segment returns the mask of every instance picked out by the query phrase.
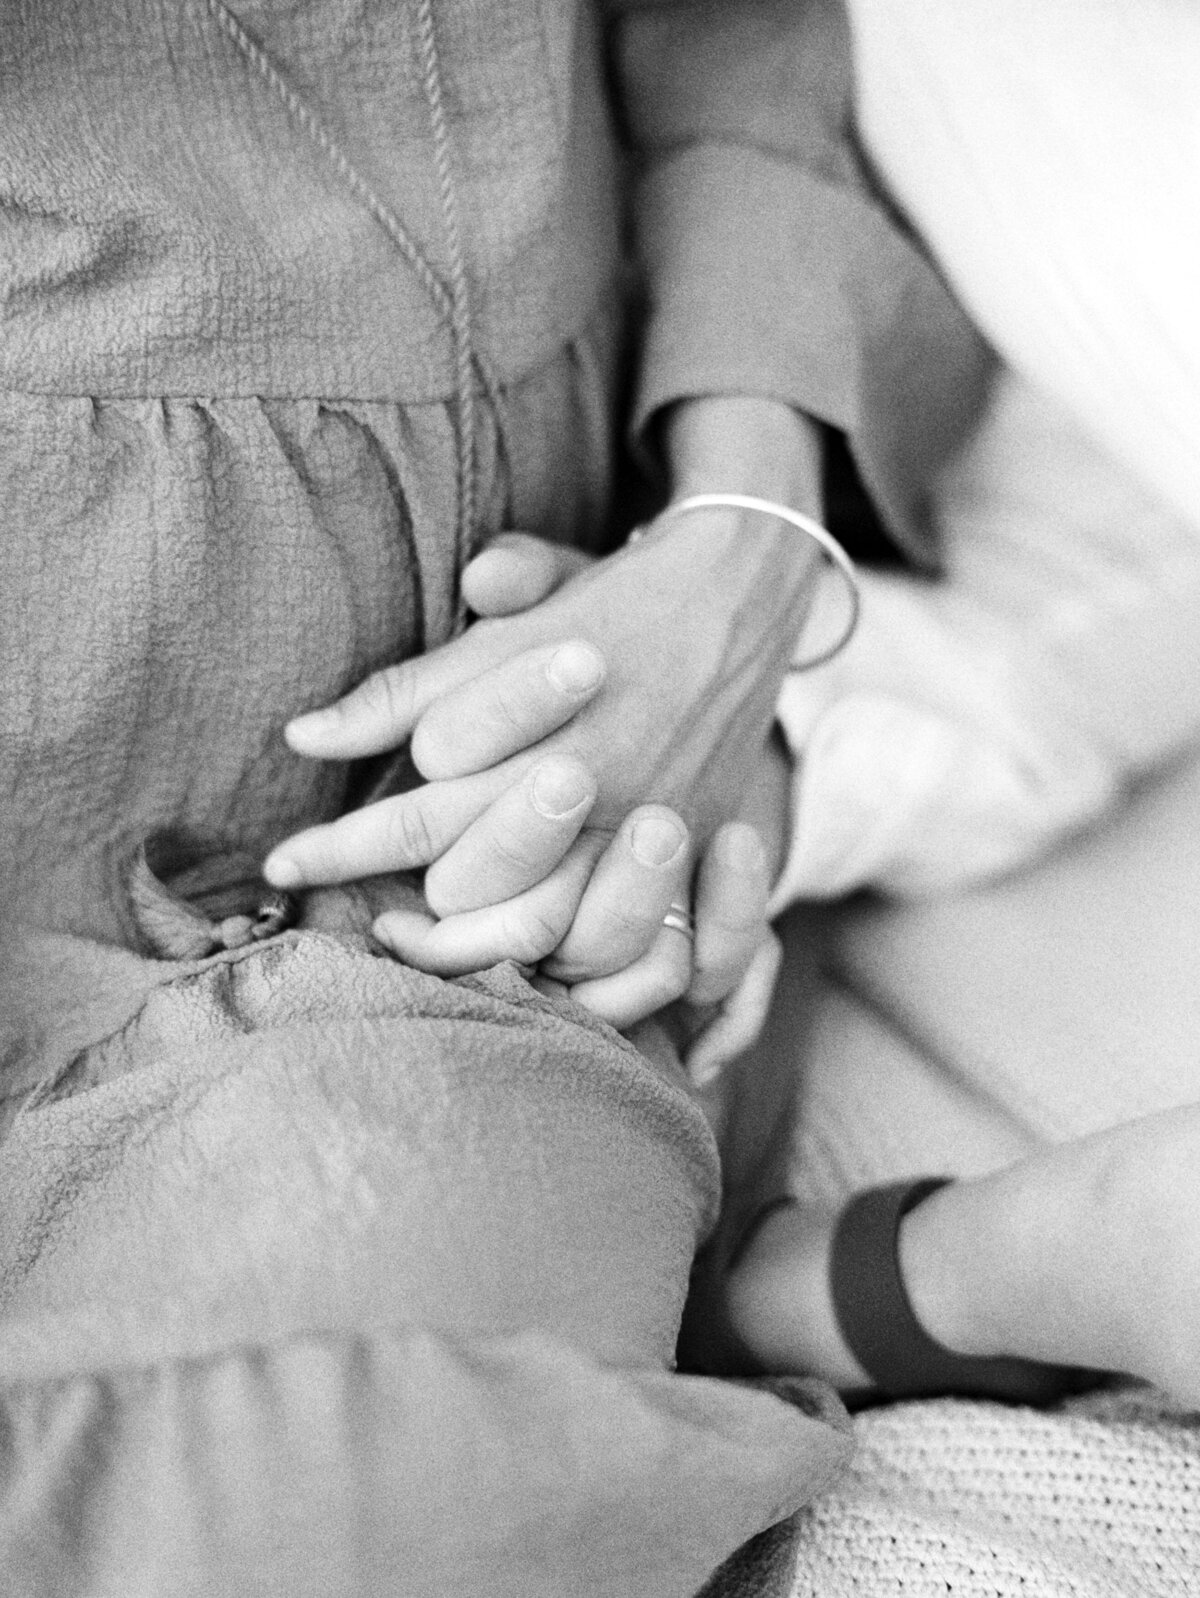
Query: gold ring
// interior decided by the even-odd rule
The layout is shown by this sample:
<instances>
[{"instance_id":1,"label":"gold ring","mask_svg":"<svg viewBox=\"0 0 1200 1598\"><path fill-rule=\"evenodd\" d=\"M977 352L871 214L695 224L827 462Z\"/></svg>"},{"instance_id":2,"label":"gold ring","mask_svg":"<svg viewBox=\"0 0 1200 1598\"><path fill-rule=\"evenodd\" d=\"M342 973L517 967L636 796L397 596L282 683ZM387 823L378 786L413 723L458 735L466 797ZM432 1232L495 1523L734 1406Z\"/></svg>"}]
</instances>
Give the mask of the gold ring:
<instances>
[{"instance_id":1,"label":"gold ring","mask_svg":"<svg viewBox=\"0 0 1200 1598\"><path fill-rule=\"evenodd\" d=\"M695 935L694 919L691 912L686 905L672 903L663 919L663 926L670 928L681 933L691 941L694 941Z\"/></svg>"}]
</instances>

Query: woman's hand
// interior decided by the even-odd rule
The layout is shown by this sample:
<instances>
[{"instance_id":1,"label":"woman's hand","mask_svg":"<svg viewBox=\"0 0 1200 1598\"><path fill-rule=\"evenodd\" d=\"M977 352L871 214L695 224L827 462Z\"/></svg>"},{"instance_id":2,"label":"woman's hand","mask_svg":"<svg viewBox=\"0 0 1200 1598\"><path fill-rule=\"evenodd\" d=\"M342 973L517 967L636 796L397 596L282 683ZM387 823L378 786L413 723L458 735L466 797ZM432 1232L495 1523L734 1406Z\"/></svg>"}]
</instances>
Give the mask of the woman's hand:
<instances>
[{"instance_id":1,"label":"woman's hand","mask_svg":"<svg viewBox=\"0 0 1200 1598\"><path fill-rule=\"evenodd\" d=\"M333 707L297 719L287 730L292 747L314 758L349 759L381 753L410 739L413 763L428 785L287 841L267 862L268 877L280 887L346 880L366 872L424 866L443 855L495 800L548 754L578 759L596 776L598 792L584 830L612 834L632 807L649 800L666 804L683 816L701 847L736 809L740 790L772 723L777 692L806 610L817 564L814 547L790 528L754 512L718 507L652 523L645 537L613 556L578 571L540 603L479 622L461 637L429 654L377 673ZM816 469L802 418L767 402L724 400L679 407L669 430L676 480L684 493L720 485L811 503ZM582 691L555 730L531 749L531 724L510 709L523 655L590 644L608 668L602 691ZM434 880L439 914L484 904L470 853L444 864Z\"/></svg>"},{"instance_id":2,"label":"woman's hand","mask_svg":"<svg viewBox=\"0 0 1200 1598\"><path fill-rule=\"evenodd\" d=\"M292 747L315 758L348 759L379 753L410 739L413 762L426 784L289 839L266 861L266 876L280 888L334 882L383 871L427 867L426 898L438 921L404 955L414 960L544 959L572 927L596 868L631 814L650 801L687 825L690 847L680 854L685 875L724 822L737 815L747 780L766 748L777 692L808 604L817 564L814 548L791 529L753 512L718 508L653 522L642 539L603 562L558 570L558 585L543 598L509 562L507 599L460 638L426 656L376 674L336 705L290 724ZM665 433L676 493L749 492L810 511L817 507L816 431L787 407L766 401L726 398L686 402L669 413ZM575 771L577 803L541 817L533 848L504 849L512 816L547 782L564 777ZM661 943L661 923L646 913L625 954L640 937L642 956ZM576 985L617 975L575 969ZM582 925L599 925L591 907ZM567 951L576 960L581 933Z\"/></svg>"},{"instance_id":3,"label":"woman's hand","mask_svg":"<svg viewBox=\"0 0 1200 1598\"><path fill-rule=\"evenodd\" d=\"M460 975L510 957L537 967L535 982L544 992L571 998L618 1029L626 1029L678 1000L686 1001L684 1060L697 1087L710 1082L724 1065L752 1043L764 1021L779 964L779 946L767 923L766 908L773 875L758 831L744 821L729 822L719 829L693 876L687 829L666 807L644 806L633 811L597 859L575 848L537 887L507 902L438 919L429 913L392 911L380 917L373 928L380 941L407 964L444 976ZM565 926L545 885L564 875L586 883L575 919ZM535 841L540 829L513 808L513 835ZM678 924L691 899L694 937Z\"/></svg>"},{"instance_id":4,"label":"woman's hand","mask_svg":"<svg viewBox=\"0 0 1200 1598\"><path fill-rule=\"evenodd\" d=\"M686 1040L685 1060L696 1086L702 1086L755 1040L765 1018L779 964L779 946L766 921L767 899L782 858L789 788L787 759L773 744L745 789L741 820L720 827L700 863L691 892L696 940L661 918L672 905L688 905L690 853L672 850L671 828L679 819L648 806L628 817L592 874L572 926L541 963L535 983L546 992L570 996L618 1028L626 1028L678 999L685 1000L679 1031ZM560 932L537 918L537 892L512 906L437 922L431 917L410 916L380 923L379 934L408 962L450 974L475 967L480 931L495 938L495 949L511 947L515 936L531 958ZM579 552L521 535L503 535L477 557L464 573L464 592L476 613L489 616L539 603L588 562ZM518 799L509 813L514 829L503 847L527 857L541 830L535 817L521 812ZM646 845L654 839L664 862L652 866ZM552 869L552 846L546 834L546 869Z\"/></svg>"}]
</instances>

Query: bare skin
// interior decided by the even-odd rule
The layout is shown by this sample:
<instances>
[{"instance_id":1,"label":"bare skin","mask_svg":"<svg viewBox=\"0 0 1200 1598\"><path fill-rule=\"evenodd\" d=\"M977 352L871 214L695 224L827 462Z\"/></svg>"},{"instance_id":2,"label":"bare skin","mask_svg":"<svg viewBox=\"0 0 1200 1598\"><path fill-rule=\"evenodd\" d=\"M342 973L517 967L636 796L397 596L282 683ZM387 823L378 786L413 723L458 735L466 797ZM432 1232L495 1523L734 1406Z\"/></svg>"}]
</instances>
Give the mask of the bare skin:
<instances>
[{"instance_id":1,"label":"bare skin","mask_svg":"<svg viewBox=\"0 0 1200 1598\"><path fill-rule=\"evenodd\" d=\"M664 865L678 859L684 898L697 862L724 824L738 818L748 777L764 758L778 690L815 581L817 556L793 530L755 513L715 510L654 524L637 544L572 575L519 614L504 606L443 649L375 675L336 705L290 724L292 747L313 758L348 759L393 749L408 739L426 785L285 841L266 862L266 876L279 887L343 881L371 872L429 866L430 909L450 931L403 929L405 957L435 970L468 969L497 958L557 959L549 974L575 984L604 979L652 952L662 920L647 914L614 941L613 921L587 905L601 860L637 806L658 806L651 819L667 826L667 811L684 825L684 845L672 854L663 835ZM668 419L667 445L676 495L712 490L750 492L815 510L818 471L815 432L803 418L776 402L733 397L686 401ZM578 775L578 804L541 819L534 848L512 847L514 816L529 816L511 792L549 762L554 778ZM761 940L744 940L740 974L748 972Z\"/></svg>"},{"instance_id":2,"label":"bare skin","mask_svg":"<svg viewBox=\"0 0 1200 1598\"><path fill-rule=\"evenodd\" d=\"M1200 1406L1200 1195L1200 1105L1161 1113L1034 1154L997 1173L945 1187L908 1214L900 1230L900 1266L914 1310L928 1333L946 1347L963 1354L1000 1354L1125 1373L1155 1383L1183 1403ZM828 1257L835 1217L796 1205L770 1213L742 1252L726 1284L724 1310L738 1349L735 1364L821 1374L847 1392L867 1390L870 1381L840 1337L828 1290Z\"/></svg>"},{"instance_id":3,"label":"bare skin","mask_svg":"<svg viewBox=\"0 0 1200 1598\"><path fill-rule=\"evenodd\" d=\"M1200 1204L1194 1176L1200 1168L1200 1106L1169 1111L1030 1155L1004 1171L944 1188L906 1216L899 1238L901 1269L915 1313L932 1337L959 1354L1003 1354L1127 1373L1156 1383L1185 1403L1200 1405L1200 1272ZM742 1250L710 1309L724 1341L724 1363L735 1369L817 1372L851 1395L869 1391L871 1381L842 1339L827 1286L835 1214L794 1205L771 1211ZM745 811L764 839L773 872L782 854L787 806L787 767L767 762ZM515 541L498 567L517 604L550 584L560 555L530 541Z\"/></svg>"},{"instance_id":4,"label":"bare skin","mask_svg":"<svg viewBox=\"0 0 1200 1598\"><path fill-rule=\"evenodd\" d=\"M779 763L769 737L777 691L811 594L818 559L792 530L756 513L717 510L654 524L636 545L596 563L519 538L499 541L464 574L464 593L481 621L445 648L375 675L339 703L291 723L288 741L312 758L347 759L395 748L406 740L424 785L287 840L264 863L267 878L281 888L344 881L379 872L426 867L427 914L389 915L375 928L378 937L411 965L450 976L510 958L540 967L542 979L624 1028L685 994L698 1014L688 1064L701 1081L751 1042L764 1017L780 956L765 915L774 866L753 825L757 793ZM813 426L783 404L734 396L684 402L671 411L664 430L676 497L706 491L750 492L812 511L818 499L818 445ZM694 905L695 947L662 920L671 903Z\"/></svg>"}]
</instances>

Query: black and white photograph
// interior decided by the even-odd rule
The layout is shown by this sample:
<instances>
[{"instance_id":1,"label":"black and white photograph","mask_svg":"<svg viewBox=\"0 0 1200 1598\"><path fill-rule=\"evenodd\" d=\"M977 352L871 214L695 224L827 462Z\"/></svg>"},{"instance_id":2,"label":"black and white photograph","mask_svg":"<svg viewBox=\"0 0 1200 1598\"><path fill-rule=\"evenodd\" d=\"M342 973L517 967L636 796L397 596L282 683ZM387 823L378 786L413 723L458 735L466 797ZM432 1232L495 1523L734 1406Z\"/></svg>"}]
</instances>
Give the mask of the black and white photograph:
<instances>
[{"instance_id":1,"label":"black and white photograph","mask_svg":"<svg viewBox=\"0 0 1200 1598\"><path fill-rule=\"evenodd\" d=\"M1200 0L0 0L0 1598L1196 1598L1200 1593Z\"/></svg>"}]
</instances>

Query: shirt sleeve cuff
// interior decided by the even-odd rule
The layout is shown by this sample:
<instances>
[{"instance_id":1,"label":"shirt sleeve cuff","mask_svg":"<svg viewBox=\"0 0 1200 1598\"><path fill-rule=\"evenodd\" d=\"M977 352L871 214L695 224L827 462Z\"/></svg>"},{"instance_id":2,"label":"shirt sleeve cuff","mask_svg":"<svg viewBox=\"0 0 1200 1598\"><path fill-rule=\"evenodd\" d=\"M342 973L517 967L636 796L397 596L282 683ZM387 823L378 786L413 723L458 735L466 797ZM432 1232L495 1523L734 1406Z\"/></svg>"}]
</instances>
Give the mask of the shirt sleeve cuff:
<instances>
[{"instance_id":1,"label":"shirt sleeve cuff","mask_svg":"<svg viewBox=\"0 0 1200 1598\"><path fill-rule=\"evenodd\" d=\"M864 340L878 343L882 330L900 323L914 275L929 275L928 264L869 197L799 169L769 152L743 146L708 144L679 149L653 163L640 179L636 200L640 249L647 276L648 308L640 379L632 425L635 439L642 439L655 412L676 400L714 393L747 393L778 399L849 432L860 422Z\"/></svg>"}]
</instances>

